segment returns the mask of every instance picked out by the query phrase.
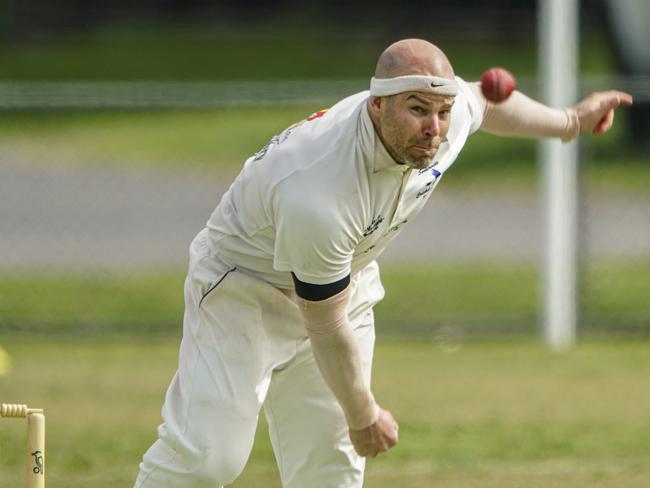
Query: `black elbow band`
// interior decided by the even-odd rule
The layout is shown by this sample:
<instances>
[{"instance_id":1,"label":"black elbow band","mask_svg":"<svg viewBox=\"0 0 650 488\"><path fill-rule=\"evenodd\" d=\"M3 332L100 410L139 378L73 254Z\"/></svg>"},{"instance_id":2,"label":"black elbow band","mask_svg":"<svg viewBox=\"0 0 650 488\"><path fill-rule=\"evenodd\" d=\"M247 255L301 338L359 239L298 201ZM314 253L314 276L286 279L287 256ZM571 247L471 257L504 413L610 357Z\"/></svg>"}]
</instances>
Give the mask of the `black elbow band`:
<instances>
[{"instance_id":1,"label":"black elbow band","mask_svg":"<svg viewBox=\"0 0 650 488\"><path fill-rule=\"evenodd\" d=\"M322 285L312 284L301 281L291 272L294 283L296 294L305 300L316 301L320 301L325 300L343 291L350 284L350 274L338 281L331 283Z\"/></svg>"}]
</instances>

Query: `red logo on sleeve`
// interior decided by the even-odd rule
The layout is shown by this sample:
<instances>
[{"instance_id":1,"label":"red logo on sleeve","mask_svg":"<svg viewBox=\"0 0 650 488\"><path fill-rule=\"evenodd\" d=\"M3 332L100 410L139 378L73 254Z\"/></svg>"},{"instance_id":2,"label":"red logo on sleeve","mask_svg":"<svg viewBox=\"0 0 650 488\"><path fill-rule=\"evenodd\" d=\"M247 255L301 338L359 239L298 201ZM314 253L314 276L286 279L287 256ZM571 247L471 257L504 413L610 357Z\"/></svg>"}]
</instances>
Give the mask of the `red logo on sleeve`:
<instances>
[{"instance_id":1,"label":"red logo on sleeve","mask_svg":"<svg viewBox=\"0 0 650 488\"><path fill-rule=\"evenodd\" d=\"M323 109L311 115L305 120L310 121L311 121L317 118L319 118L323 116L328 110L329 109Z\"/></svg>"}]
</instances>

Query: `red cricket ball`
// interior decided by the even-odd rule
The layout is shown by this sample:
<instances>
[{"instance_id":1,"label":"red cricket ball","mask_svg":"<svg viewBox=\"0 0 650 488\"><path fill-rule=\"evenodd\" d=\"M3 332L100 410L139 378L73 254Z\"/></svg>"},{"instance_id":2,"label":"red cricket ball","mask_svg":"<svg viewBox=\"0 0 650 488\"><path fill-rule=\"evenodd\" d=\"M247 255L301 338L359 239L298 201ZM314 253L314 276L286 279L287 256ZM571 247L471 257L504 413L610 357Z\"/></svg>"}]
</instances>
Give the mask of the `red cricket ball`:
<instances>
[{"instance_id":1,"label":"red cricket ball","mask_svg":"<svg viewBox=\"0 0 650 488\"><path fill-rule=\"evenodd\" d=\"M503 68L495 67L485 71L481 77L481 90L485 98L491 102L498 103L505 101L516 88L516 81L514 77L510 72Z\"/></svg>"}]
</instances>

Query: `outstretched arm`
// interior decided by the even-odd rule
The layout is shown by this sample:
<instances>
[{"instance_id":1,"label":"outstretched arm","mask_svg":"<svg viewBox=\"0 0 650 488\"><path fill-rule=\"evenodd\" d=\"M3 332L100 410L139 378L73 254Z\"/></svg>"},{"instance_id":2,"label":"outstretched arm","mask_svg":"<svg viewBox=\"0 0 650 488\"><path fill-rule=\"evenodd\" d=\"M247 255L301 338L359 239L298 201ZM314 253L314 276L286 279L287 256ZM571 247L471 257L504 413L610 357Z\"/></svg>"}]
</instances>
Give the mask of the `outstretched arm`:
<instances>
[{"instance_id":1,"label":"outstretched arm","mask_svg":"<svg viewBox=\"0 0 650 488\"><path fill-rule=\"evenodd\" d=\"M530 98L517 90L504 102L496 104L487 101L482 97L479 84L469 84L479 101L483 104L484 114L481 130L500 136L537 138L560 138L564 142L568 142L580 134L589 132L596 136L612 128L615 109L621 105L631 105L633 101L632 96L624 92L614 90L602 92L594 92L572 107L565 109L557 109L549 107Z\"/></svg>"},{"instance_id":2,"label":"outstretched arm","mask_svg":"<svg viewBox=\"0 0 650 488\"><path fill-rule=\"evenodd\" d=\"M345 414L349 428L349 434L353 445L358 454L364 456L373 456L388 449L397 443L397 425L390 412L380 409L363 377L361 365L361 357L357 340L347 319L347 307L350 289L349 278L327 285L312 285L300 281L294 276L299 305L311 342L312 350L321 374L339 402Z\"/></svg>"}]
</instances>

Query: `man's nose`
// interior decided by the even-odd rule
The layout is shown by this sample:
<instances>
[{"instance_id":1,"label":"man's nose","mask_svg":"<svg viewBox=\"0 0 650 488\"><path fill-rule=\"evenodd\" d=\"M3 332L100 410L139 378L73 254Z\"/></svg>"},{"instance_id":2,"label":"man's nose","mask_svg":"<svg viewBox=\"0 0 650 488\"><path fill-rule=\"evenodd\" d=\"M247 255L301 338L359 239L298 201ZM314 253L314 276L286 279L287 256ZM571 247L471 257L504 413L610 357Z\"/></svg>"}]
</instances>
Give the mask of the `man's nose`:
<instances>
[{"instance_id":1,"label":"man's nose","mask_svg":"<svg viewBox=\"0 0 650 488\"><path fill-rule=\"evenodd\" d=\"M429 137L433 137L440 134L440 121L436 113L429 118L425 122L423 128L423 134Z\"/></svg>"}]
</instances>

